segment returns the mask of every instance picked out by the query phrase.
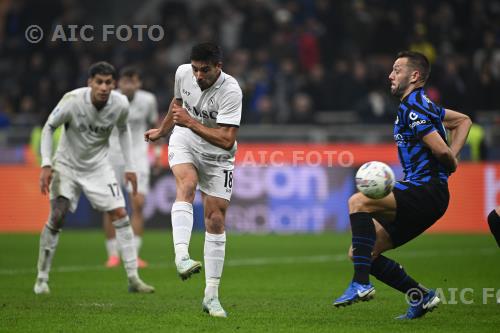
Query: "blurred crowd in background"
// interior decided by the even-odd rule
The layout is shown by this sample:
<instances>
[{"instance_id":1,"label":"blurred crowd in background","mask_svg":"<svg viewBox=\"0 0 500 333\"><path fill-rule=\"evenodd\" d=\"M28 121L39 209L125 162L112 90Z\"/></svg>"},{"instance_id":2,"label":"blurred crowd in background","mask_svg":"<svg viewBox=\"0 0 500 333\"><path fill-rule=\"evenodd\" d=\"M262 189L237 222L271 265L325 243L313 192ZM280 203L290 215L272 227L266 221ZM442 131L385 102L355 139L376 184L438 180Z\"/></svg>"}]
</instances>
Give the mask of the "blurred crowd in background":
<instances>
[{"instance_id":1,"label":"blurred crowd in background","mask_svg":"<svg viewBox=\"0 0 500 333\"><path fill-rule=\"evenodd\" d=\"M156 94L161 112L165 112L173 95L174 74L178 65L188 62L191 46L199 41L214 40L221 44L225 53L224 70L237 78L244 91L243 123L266 124L304 124L318 122L314 114L320 111L335 112L349 110L356 112L363 122L383 123L393 121L397 100L390 96L388 77L397 51L408 49L424 52L433 64L427 91L432 100L473 116L478 110L500 110L500 0L410 1L376 0L292 0L170 1L152 0L132 3L65 0L34 1L6 0L0 3L0 128L10 126L32 126L43 122L65 92L86 85L88 66L95 61L107 60L119 69L126 65L137 65L143 72L144 88ZM109 24L159 24L165 28L165 36L162 41L136 40L125 42L114 40L105 42L97 38L92 42L79 41L71 42L44 40L37 44L30 44L25 37L25 28L32 24L39 24L47 34L58 24L66 25Z\"/></svg>"}]
</instances>

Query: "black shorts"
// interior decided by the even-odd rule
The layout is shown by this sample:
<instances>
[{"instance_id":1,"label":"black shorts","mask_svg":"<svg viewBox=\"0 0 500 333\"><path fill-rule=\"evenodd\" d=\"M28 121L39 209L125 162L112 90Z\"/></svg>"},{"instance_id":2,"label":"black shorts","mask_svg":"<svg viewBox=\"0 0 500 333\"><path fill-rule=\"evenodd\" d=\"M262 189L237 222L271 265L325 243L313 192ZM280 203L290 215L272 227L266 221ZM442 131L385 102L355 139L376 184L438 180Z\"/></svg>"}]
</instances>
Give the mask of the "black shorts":
<instances>
[{"instance_id":1,"label":"black shorts","mask_svg":"<svg viewBox=\"0 0 500 333\"><path fill-rule=\"evenodd\" d=\"M449 200L449 196L448 185L438 180L431 180L430 182L417 185L404 181L397 183L393 191L395 198L397 207L395 220L391 222L383 221L378 221L390 235L394 248L398 247L408 242L421 234L443 216L448 206Z\"/></svg>"}]
</instances>

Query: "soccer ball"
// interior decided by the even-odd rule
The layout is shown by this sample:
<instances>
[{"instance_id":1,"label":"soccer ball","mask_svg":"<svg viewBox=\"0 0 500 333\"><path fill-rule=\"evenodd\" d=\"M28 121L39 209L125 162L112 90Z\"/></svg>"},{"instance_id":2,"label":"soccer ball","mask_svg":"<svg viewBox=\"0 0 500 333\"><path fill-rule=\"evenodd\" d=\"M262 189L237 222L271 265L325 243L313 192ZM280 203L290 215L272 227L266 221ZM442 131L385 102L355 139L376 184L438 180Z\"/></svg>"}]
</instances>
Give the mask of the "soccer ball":
<instances>
[{"instance_id":1,"label":"soccer ball","mask_svg":"<svg viewBox=\"0 0 500 333\"><path fill-rule=\"evenodd\" d=\"M395 181L395 177L391 168L384 163L376 161L371 161L362 165L357 172L355 177L357 189L366 196L373 199L381 199L388 195L393 189Z\"/></svg>"}]
</instances>

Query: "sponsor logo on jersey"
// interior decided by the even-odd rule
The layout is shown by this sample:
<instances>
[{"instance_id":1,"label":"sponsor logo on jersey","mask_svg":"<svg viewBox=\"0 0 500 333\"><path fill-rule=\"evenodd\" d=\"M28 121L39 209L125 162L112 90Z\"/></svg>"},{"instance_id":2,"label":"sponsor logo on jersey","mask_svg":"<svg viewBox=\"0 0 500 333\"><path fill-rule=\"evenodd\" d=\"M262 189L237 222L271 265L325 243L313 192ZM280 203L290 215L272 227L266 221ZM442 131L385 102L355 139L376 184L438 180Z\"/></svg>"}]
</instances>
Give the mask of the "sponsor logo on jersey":
<instances>
[{"instance_id":1,"label":"sponsor logo on jersey","mask_svg":"<svg viewBox=\"0 0 500 333\"><path fill-rule=\"evenodd\" d=\"M410 112L409 116L410 120L414 121L415 120L419 117L418 116L415 112Z\"/></svg>"},{"instance_id":2,"label":"sponsor logo on jersey","mask_svg":"<svg viewBox=\"0 0 500 333\"><path fill-rule=\"evenodd\" d=\"M426 124L426 120L419 120L415 121L408 126L412 129L416 126L424 124Z\"/></svg>"},{"instance_id":3,"label":"sponsor logo on jersey","mask_svg":"<svg viewBox=\"0 0 500 333\"><path fill-rule=\"evenodd\" d=\"M215 120L217 119L218 112L214 110L210 111L204 110L199 111L195 108L197 107L193 107L193 111L196 116L201 117L205 119L210 119L208 118Z\"/></svg>"},{"instance_id":4,"label":"sponsor logo on jersey","mask_svg":"<svg viewBox=\"0 0 500 333\"><path fill-rule=\"evenodd\" d=\"M113 125L107 126L97 126L89 125L88 128L90 131L91 132L95 134L110 134L114 126Z\"/></svg>"}]
</instances>

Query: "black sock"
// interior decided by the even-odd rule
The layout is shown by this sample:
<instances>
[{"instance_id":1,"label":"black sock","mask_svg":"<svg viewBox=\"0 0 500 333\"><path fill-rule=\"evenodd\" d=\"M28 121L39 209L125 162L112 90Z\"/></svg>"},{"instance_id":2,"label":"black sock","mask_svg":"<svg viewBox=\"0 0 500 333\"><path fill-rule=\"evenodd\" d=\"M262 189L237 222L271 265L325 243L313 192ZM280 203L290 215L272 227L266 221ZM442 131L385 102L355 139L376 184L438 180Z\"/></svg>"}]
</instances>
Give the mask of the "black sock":
<instances>
[{"instance_id":1,"label":"black sock","mask_svg":"<svg viewBox=\"0 0 500 333\"><path fill-rule=\"evenodd\" d=\"M380 255L373 260L371 268L371 274L379 280L383 282L389 286L402 292L406 294L409 290L414 289L418 289L423 293L421 294L426 294L429 290L418 283L406 273L402 266L398 263L382 255Z\"/></svg>"},{"instance_id":2,"label":"black sock","mask_svg":"<svg viewBox=\"0 0 500 333\"><path fill-rule=\"evenodd\" d=\"M354 265L354 274L353 281L363 284L369 284L369 277L371 266L371 256L376 238L375 228L370 214L363 212L350 214L352 234L353 259Z\"/></svg>"},{"instance_id":3,"label":"black sock","mask_svg":"<svg viewBox=\"0 0 500 333\"><path fill-rule=\"evenodd\" d=\"M488 222L491 232L495 238L498 245L500 248L500 218L498 214L497 214L495 210L492 210L488 216Z\"/></svg>"}]
</instances>

